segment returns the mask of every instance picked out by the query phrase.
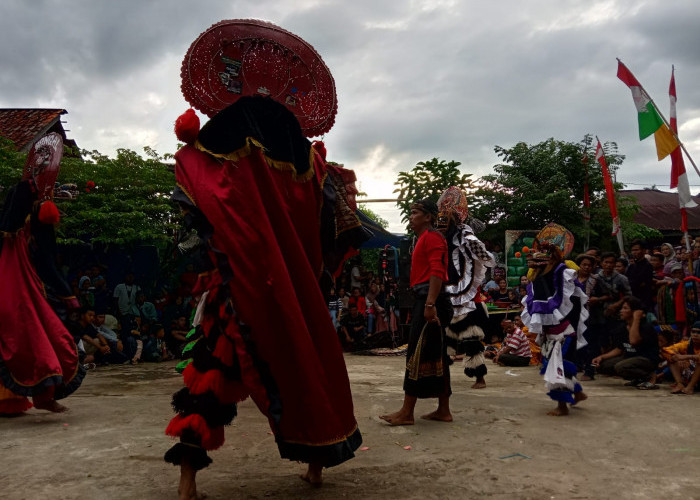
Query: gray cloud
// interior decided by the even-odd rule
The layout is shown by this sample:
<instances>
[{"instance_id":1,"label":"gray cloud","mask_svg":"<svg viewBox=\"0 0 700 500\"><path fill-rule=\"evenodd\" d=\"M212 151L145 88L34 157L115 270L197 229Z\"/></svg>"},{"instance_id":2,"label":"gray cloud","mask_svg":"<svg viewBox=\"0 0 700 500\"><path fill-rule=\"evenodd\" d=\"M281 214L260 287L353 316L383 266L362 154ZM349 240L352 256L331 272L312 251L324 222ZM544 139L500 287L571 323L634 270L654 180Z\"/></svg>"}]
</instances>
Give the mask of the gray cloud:
<instances>
[{"instance_id":1,"label":"gray cloud","mask_svg":"<svg viewBox=\"0 0 700 500\"><path fill-rule=\"evenodd\" d=\"M550 137L578 142L586 133L598 134L602 141L616 141L627 158L618 178L634 187L653 184L667 186L671 161L656 162L653 140L638 141L635 111L629 90L616 77L616 57L620 57L644 85L666 115L671 64L676 64L680 134L692 154L700 151L700 59L700 12L694 0L646 1L601 0L592 2L543 0L490 2L446 0L394 2L322 0L210 1L159 0L143 1L50 0L29 2L6 0L0 21L1 107L66 107L68 127L80 146L112 154L120 146L140 151L146 144L166 153L175 149L172 122L187 106L179 91L179 68L186 50L199 33L223 18L256 18L271 21L301 36L317 49L335 76L340 107L335 126L325 137L330 157L357 171L364 189L372 197L389 197L394 172L410 169L416 162L434 157L462 162L464 170L483 176L499 161L492 149L496 145L508 147L519 141L537 143ZM401 228L391 206L375 210L391 220L393 229ZM688 164L691 186L700 182Z\"/></svg>"}]
</instances>

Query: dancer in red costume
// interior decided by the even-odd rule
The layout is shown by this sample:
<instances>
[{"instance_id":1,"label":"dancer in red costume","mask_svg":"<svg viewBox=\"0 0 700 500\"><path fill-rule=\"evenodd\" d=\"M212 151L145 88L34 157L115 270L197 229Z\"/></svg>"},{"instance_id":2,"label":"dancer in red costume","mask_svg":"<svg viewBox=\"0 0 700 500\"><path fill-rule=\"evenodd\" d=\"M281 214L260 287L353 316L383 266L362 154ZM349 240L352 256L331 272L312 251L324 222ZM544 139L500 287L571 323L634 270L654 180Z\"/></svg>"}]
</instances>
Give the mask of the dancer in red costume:
<instances>
[{"instance_id":1,"label":"dancer in red costume","mask_svg":"<svg viewBox=\"0 0 700 500\"><path fill-rule=\"evenodd\" d=\"M53 225L58 221L58 211L52 201L54 183L58 174L63 145L60 135L53 133L39 139L30 152L22 180L8 192L0 219L0 274L5 284L0 290L0 415L11 415L21 413L33 406L27 398L32 397L35 408L58 412L67 411L66 407L56 402L80 387L84 375L73 338L54 311L47 299L60 300L77 307L77 302L55 268L55 237Z\"/></svg>"},{"instance_id":2,"label":"dancer in red costume","mask_svg":"<svg viewBox=\"0 0 700 500\"><path fill-rule=\"evenodd\" d=\"M352 457L362 440L354 415L349 382L340 344L326 308L320 280L336 272L352 246L357 247L366 238L341 185L343 170L326 164L322 144L314 148L304 136L307 116L296 117L309 103L303 98L319 91L335 90L307 88L303 78L280 99L273 96L240 96L236 92L247 87L230 84L233 79L259 78L253 90L286 88L271 76L261 82L259 74L267 56L266 45L280 45L280 28L259 23L255 41L232 42L251 21L226 21L212 27L193 44L183 65L183 91L192 104L214 115L200 132L197 115L191 109L177 120L176 133L187 144L176 155L176 199L183 207L187 224L197 231L207 264L194 291L201 296L195 320L196 328L185 351L192 358L182 364L185 387L173 396L173 406L177 413L165 432L181 440L166 453L165 460L181 467L180 498L196 498L195 473L212 462L206 451L219 448L224 443L224 427L236 416L236 403L250 396L268 420L282 457L310 464L301 479L320 486L323 468L337 465ZM223 65L206 87L231 100L231 104L218 112L206 109L189 83L197 78L187 74L197 65L190 57L201 45L210 43L213 53L205 61ZM214 36L223 37L226 41L211 43ZM297 74L305 61L296 61ZM271 305L276 314L266 314ZM333 119L324 119L329 128Z\"/></svg>"}]
</instances>

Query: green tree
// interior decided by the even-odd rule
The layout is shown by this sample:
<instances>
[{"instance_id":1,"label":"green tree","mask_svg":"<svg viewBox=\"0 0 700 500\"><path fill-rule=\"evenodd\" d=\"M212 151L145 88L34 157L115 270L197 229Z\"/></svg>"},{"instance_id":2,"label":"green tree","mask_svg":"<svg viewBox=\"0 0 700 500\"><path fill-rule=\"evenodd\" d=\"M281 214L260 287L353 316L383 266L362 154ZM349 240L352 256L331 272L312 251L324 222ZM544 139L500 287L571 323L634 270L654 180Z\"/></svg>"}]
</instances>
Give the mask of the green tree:
<instances>
[{"instance_id":1,"label":"green tree","mask_svg":"<svg viewBox=\"0 0 700 500\"><path fill-rule=\"evenodd\" d=\"M531 145L521 142L511 148L495 147L495 152L504 162L493 166L495 173L481 177L475 190L472 214L487 223L488 228L484 236L501 240L506 229L538 229L550 222L557 222L568 228L576 236L577 246L582 248L587 230L583 204L585 183L588 179L590 203L590 227L591 241L599 242L603 248L615 248L614 238L610 236L612 224L600 165L595 160L595 150L591 136L587 135L580 143L569 143L551 138L536 145ZM617 196L618 212L626 239L655 234L653 229L633 223L633 218L639 207L632 197ZM603 145L607 162L612 179L625 158L618 151L614 141ZM616 192L624 185L614 183Z\"/></svg>"},{"instance_id":2,"label":"green tree","mask_svg":"<svg viewBox=\"0 0 700 500\"><path fill-rule=\"evenodd\" d=\"M395 185L399 187L392 192L398 193L397 205L402 215L402 221L408 223L410 212L410 205L414 202L421 199L430 199L436 202L444 190L451 186L457 186L469 192L472 188L471 174L463 174L459 168L461 162L440 160L436 157L431 160L417 163L410 172L399 172Z\"/></svg>"},{"instance_id":3,"label":"green tree","mask_svg":"<svg viewBox=\"0 0 700 500\"><path fill-rule=\"evenodd\" d=\"M364 268L373 271L376 275L378 272L379 266L381 259L382 249L376 248L360 248L360 254ZM387 220L381 217L373 211L365 204L359 202L358 209L360 210L382 228L387 230L389 223Z\"/></svg>"},{"instance_id":4,"label":"green tree","mask_svg":"<svg viewBox=\"0 0 700 500\"><path fill-rule=\"evenodd\" d=\"M17 152L13 142L5 138L0 136L0 205L4 200L8 189L19 181L22 176L22 170L26 160L26 154Z\"/></svg>"},{"instance_id":5,"label":"green tree","mask_svg":"<svg viewBox=\"0 0 700 500\"><path fill-rule=\"evenodd\" d=\"M173 156L162 157L150 148L145 147L146 158L131 150L119 149L115 158L110 158L95 151L82 153L84 159L64 158L58 180L62 183L75 183L81 192L76 199L59 201L58 206L66 214L59 226L58 235L63 243L90 242L125 245L171 241L179 219L179 212L170 197L175 184L175 178L172 166L164 163ZM91 180L96 185L88 193L86 187Z\"/></svg>"},{"instance_id":6,"label":"green tree","mask_svg":"<svg viewBox=\"0 0 700 500\"><path fill-rule=\"evenodd\" d=\"M375 222L383 229L387 229L389 225L388 221L380 216L375 212L368 207L366 203L358 203L358 209L362 211L366 215Z\"/></svg>"},{"instance_id":7,"label":"green tree","mask_svg":"<svg viewBox=\"0 0 700 500\"><path fill-rule=\"evenodd\" d=\"M57 232L58 242L68 244L103 243L129 246L135 244L166 244L172 240L179 221L179 210L169 198L176 182L172 166L164 162L172 159L172 155L161 156L150 148L145 147L145 158L131 150L119 149L115 158L110 158L95 151L81 151L82 158L71 157L64 154L58 179L59 184L77 184L79 194L74 200L56 199L57 206L63 214ZM11 141L1 140L0 148L0 199L4 199L8 188L20 180L27 154L17 153ZM87 187L90 181L96 185L92 188Z\"/></svg>"}]
</instances>

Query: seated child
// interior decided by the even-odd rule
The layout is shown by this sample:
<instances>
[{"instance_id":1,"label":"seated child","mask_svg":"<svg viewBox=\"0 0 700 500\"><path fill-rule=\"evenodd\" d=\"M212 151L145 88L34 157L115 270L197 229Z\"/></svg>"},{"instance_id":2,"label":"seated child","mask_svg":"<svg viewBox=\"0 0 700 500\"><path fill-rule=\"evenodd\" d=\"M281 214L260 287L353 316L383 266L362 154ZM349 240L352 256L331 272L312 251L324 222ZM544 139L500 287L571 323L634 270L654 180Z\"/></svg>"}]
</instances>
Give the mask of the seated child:
<instances>
[{"instance_id":1,"label":"seated child","mask_svg":"<svg viewBox=\"0 0 700 500\"><path fill-rule=\"evenodd\" d=\"M692 325L690 339L682 341L667 348L672 354L669 365L670 371L676 383L671 392L674 394L693 394L696 390L700 390L700 369L696 369L700 363L700 322L697 322Z\"/></svg>"},{"instance_id":2,"label":"seated child","mask_svg":"<svg viewBox=\"0 0 700 500\"><path fill-rule=\"evenodd\" d=\"M508 320L504 320L501 324L506 334L506 336L498 352L493 359L494 363L504 366L529 366L532 356L530 346L530 341L520 328L516 327L513 321Z\"/></svg>"}]
</instances>

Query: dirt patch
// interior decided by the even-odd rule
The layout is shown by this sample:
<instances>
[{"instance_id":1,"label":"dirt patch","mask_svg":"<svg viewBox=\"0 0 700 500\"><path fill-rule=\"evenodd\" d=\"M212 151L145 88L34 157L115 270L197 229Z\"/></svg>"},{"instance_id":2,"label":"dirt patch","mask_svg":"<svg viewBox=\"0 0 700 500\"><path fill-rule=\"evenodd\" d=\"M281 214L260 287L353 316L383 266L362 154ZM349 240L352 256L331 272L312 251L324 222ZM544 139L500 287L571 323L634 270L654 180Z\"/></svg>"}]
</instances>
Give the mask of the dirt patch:
<instances>
[{"instance_id":1,"label":"dirt patch","mask_svg":"<svg viewBox=\"0 0 700 500\"><path fill-rule=\"evenodd\" d=\"M401 405L404 358L347 355L346 360L354 393L355 411L368 451L358 451L355 459L324 472L325 485L314 491L297 478L304 466L280 459L267 422L249 399L239 406L239 415L226 431L226 444L210 454L215 462L198 475L198 485L212 499L313 498L413 499L474 498L505 499L687 499L699 497L700 439L695 429L700 397L671 395L666 385L656 392L623 387L621 379L605 378L583 384L590 398L565 417L549 417L544 413L555 406L544 394L543 382L535 367L505 368L489 365L486 389L474 390L459 366L452 366L453 387L452 408L455 419L451 424L418 420L414 426L390 428L376 416L397 409ZM99 368L89 373L82 387L64 403L72 410L66 414L53 414L33 409L20 418L0 419L0 479L3 499L176 499L178 469L161 460L171 441L163 432L171 416L170 397L181 385L181 377L174 372L174 363L169 363ZM418 402L417 415L434 410L435 400Z\"/></svg>"}]
</instances>

